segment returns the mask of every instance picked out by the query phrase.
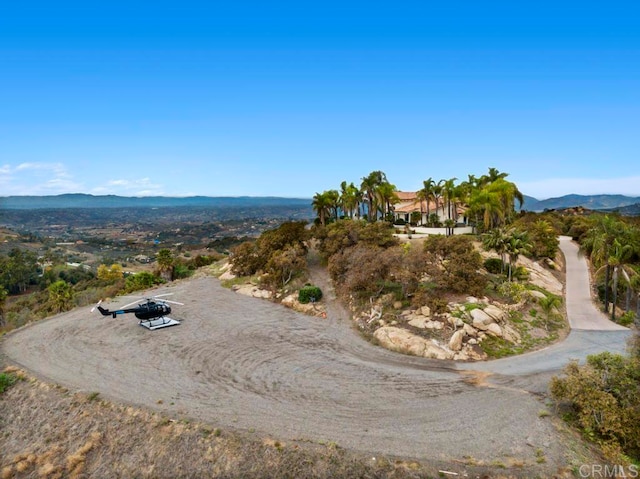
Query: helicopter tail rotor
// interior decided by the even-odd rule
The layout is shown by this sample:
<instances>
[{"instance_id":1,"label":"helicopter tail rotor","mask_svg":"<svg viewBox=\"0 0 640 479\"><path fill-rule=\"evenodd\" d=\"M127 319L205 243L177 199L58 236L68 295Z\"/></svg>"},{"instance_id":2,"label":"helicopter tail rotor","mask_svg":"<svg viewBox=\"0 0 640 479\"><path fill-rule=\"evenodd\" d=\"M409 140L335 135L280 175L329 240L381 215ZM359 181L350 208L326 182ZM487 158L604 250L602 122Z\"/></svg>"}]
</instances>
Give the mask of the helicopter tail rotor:
<instances>
[{"instance_id":1,"label":"helicopter tail rotor","mask_svg":"<svg viewBox=\"0 0 640 479\"><path fill-rule=\"evenodd\" d=\"M101 299L91 308L90 312L94 312L101 304L103 300Z\"/></svg>"}]
</instances>

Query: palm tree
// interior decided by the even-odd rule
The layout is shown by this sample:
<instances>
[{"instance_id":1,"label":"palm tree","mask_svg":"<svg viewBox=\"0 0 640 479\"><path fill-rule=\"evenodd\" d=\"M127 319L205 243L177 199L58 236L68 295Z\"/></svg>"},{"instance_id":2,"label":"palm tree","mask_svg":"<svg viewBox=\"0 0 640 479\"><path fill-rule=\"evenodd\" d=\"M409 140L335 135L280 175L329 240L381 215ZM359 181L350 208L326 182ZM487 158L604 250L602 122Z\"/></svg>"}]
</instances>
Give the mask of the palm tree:
<instances>
[{"instance_id":1,"label":"palm tree","mask_svg":"<svg viewBox=\"0 0 640 479\"><path fill-rule=\"evenodd\" d=\"M330 212L330 207L331 203L326 191L322 193L316 193L312 200L312 206L318 217L322 226L326 226L326 219Z\"/></svg>"},{"instance_id":2,"label":"palm tree","mask_svg":"<svg viewBox=\"0 0 640 479\"><path fill-rule=\"evenodd\" d=\"M73 307L74 293L71 285L63 280L58 280L47 287L49 295L49 300L55 312L67 311Z\"/></svg>"},{"instance_id":3,"label":"palm tree","mask_svg":"<svg viewBox=\"0 0 640 479\"><path fill-rule=\"evenodd\" d=\"M475 191L470 198L470 208L477 215L482 215L483 219L483 226L485 231L488 231L493 228L501 225L504 219L504 213L503 206L498 195L494 192L485 187Z\"/></svg>"},{"instance_id":4,"label":"palm tree","mask_svg":"<svg viewBox=\"0 0 640 479\"><path fill-rule=\"evenodd\" d=\"M444 180L439 180L433 187L432 192L435 205L435 212L437 215L439 205L443 195L443 188ZM444 217L444 203L441 209Z\"/></svg>"},{"instance_id":5,"label":"palm tree","mask_svg":"<svg viewBox=\"0 0 640 479\"><path fill-rule=\"evenodd\" d=\"M392 213L393 208L392 205L400 201L396 192L397 190L396 186L388 182L383 182L378 186L377 191L378 201L381 209L382 217L385 218Z\"/></svg>"},{"instance_id":6,"label":"palm tree","mask_svg":"<svg viewBox=\"0 0 640 479\"><path fill-rule=\"evenodd\" d=\"M340 194L337 190L331 189L333 190L328 190L324 192L327 198L329 205L330 210L333 214L333 218L337 221L339 217Z\"/></svg>"},{"instance_id":7,"label":"palm tree","mask_svg":"<svg viewBox=\"0 0 640 479\"><path fill-rule=\"evenodd\" d=\"M510 283L512 276L512 270L515 265L520 254L528 254L532 246L529 241L527 232L520 231L516 229L511 229L508 233L508 240L506 246L506 251L509 256L509 261L508 280Z\"/></svg>"},{"instance_id":8,"label":"palm tree","mask_svg":"<svg viewBox=\"0 0 640 479\"><path fill-rule=\"evenodd\" d=\"M491 166L488 170L488 174L481 176L478 182L480 186L485 186L498 180L506 178L508 175L508 173L500 173L499 170Z\"/></svg>"},{"instance_id":9,"label":"palm tree","mask_svg":"<svg viewBox=\"0 0 640 479\"><path fill-rule=\"evenodd\" d=\"M455 198L455 182L458 178L452 178L448 180L445 180L443 186L443 197L446 203L447 209L447 219L455 221L454 215L452 211L452 207L456 209Z\"/></svg>"},{"instance_id":10,"label":"palm tree","mask_svg":"<svg viewBox=\"0 0 640 479\"><path fill-rule=\"evenodd\" d=\"M430 216L430 202L434 196L434 188L436 184L434 180L431 177L426 180L423 180L423 186L422 190L418 193L420 194L419 199L423 199L426 203L426 211L427 223ZM422 202L421 204L421 210L422 208Z\"/></svg>"},{"instance_id":11,"label":"palm tree","mask_svg":"<svg viewBox=\"0 0 640 479\"><path fill-rule=\"evenodd\" d=\"M173 272L174 264L175 260L170 250L166 248L158 250L157 257L157 262L161 277L169 281L173 280Z\"/></svg>"},{"instance_id":12,"label":"palm tree","mask_svg":"<svg viewBox=\"0 0 640 479\"><path fill-rule=\"evenodd\" d=\"M361 188L367 204L368 214L368 221L377 221L377 213L379 208L378 201L378 189L380 185L387 182L386 175L381 171L373 171L366 177L362 178Z\"/></svg>"},{"instance_id":13,"label":"palm tree","mask_svg":"<svg viewBox=\"0 0 640 479\"><path fill-rule=\"evenodd\" d=\"M588 231L580 247L582 252L586 253L589 257L594 268L598 270L604 267L605 271L604 306L604 311L608 313L609 309L609 284L611 276L610 252L615 239L624 236L626 225L618 219L609 215L594 215L592 222L592 226Z\"/></svg>"},{"instance_id":14,"label":"palm tree","mask_svg":"<svg viewBox=\"0 0 640 479\"><path fill-rule=\"evenodd\" d=\"M558 314L553 311L558 309L562 302L559 296L552 295L548 295L538 300L538 303L541 307L544 313L545 317L545 328L548 332L549 328L549 321Z\"/></svg>"},{"instance_id":15,"label":"palm tree","mask_svg":"<svg viewBox=\"0 0 640 479\"><path fill-rule=\"evenodd\" d=\"M614 238L607 263L596 271L596 275L605 268L610 268L612 272L612 304L611 319L615 322L615 313L617 301L618 283L621 275L627 286L627 301L626 310L629 311L630 295L630 289L632 284L631 279L636 273L633 269L629 267L629 261L635 254L637 249L637 245L625 242L631 237L627 236L626 238Z\"/></svg>"},{"instance_id":16,"label":"palm tree","mask_svg":"<svg viewBox=\"0 0 640 479\"><path fill-rule=\"evenodd\" d=\"M492 250L496 252L500 256L502 264L501 267L501 272L504 273L504 267L506 263L506 259L508 236L506 231L502 228L495 228L482 235L482 242L484 249L489 251Z\"/></svg>"},{"instance_id":17,"label":"palm tree","mask_svg":"<svg viewBox=\"0 0 640 479\"><path fill-rule=\"evenodd\" d=\"M515 213L515 200L518 200L520 207L521 207L524 201L524 197L515 184L506 180L503 178L499 178L485 187L498 196L501 203L504 217L507 222L511 220Z\"/></svg>"},{"instance_id":18,"label":"palm tree","mask_svg":"<svg viewBox=\"0 0 640 479\"><path fill-rule=\"evenodd\" d=\"M352 220L354 216L354 211L359 210L359 191L353 183L348 184L344 180L341 184L340 201L340 207L344 215L348 215Z\"/></svg>"}]
</instances>

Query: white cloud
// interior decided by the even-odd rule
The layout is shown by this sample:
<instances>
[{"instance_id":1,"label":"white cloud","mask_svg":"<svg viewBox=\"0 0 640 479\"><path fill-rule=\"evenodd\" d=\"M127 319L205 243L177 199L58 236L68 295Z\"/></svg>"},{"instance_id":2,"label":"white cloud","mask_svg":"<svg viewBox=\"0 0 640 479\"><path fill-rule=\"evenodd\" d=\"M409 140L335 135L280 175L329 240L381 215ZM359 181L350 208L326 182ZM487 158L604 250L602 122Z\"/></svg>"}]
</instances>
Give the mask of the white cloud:
<instances>
[{"instance_id":1,"label":"white cloud","mask_svg":"<svg viewBox=\"0 0 640 479\"><path fill-rule=\"evenodd\" d=\"M160 196L164 194L164 185L153 183L150 178L146 177L132 180L128 179L119 179L109 180L104 184L96 187L91 190L91 193L99 195L110 194L124 196Z\"/></svg>"},{"instance_id":2,"label":"white cloud","mask_svg":"<svg viewBox=\"0 0 640 479\"><path fill-rule=\"evenodd\" d=\"M620 178L601 178L597 179L589 178L551 178L543 180L533 181L518 181L514 180L519 189L522 193L536 198L541 200L544 199L563 196L569 194L591 195L602 194L618 194L636 197L640 196L640 176L631 176Z\"/></svg>"},{"instance_id":3,"label":"white cloud","mask_svg":"<svg viewBox=\"0 0 640 479\"><path fill-rule=\"evenodd\" d=\"M80 183L76 182L63 163L26 162L13 166L7 163L0 168L0 196L19 195L53 195L65 193L79 192L83 190L84 186Z\"/></svg>"}]
</instances>

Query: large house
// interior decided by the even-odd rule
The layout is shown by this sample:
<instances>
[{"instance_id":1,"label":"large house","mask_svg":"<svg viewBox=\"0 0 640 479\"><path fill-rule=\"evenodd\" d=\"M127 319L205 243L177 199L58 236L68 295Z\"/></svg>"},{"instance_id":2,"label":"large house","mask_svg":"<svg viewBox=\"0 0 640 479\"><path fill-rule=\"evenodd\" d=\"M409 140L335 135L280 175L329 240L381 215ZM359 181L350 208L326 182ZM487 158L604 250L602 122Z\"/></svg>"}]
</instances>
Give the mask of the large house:
<instances>
[{"instance_id":1,"label":"large house","mask_svg":"<svg viewBox=\"0 0 640 479\"><path fill-rule=\"evenodd\" d=\"M412 219L412 213L418 213L420 220L415 223L418 225L428 225L428 214L432 215L436 213L439 223L443 224L449 219L453 219L458 224L467 224L466 212L466 208L459 205L455 206L450 218L446 202L443 198L438 198L437 202L433 200L427 201L423 199L418 199L418 192L409 192L397 191L396 194L399 200L394 206L394 221L403 220L407 223L410 223Z\"/></svg>"}]
</instances>

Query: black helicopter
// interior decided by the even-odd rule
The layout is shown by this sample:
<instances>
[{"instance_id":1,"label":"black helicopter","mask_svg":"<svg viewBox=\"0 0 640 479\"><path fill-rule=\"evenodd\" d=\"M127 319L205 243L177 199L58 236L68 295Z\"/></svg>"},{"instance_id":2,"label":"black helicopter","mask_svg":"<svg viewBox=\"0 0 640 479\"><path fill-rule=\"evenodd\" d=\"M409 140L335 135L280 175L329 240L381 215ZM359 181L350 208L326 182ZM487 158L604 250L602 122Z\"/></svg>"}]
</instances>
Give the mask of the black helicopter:
<instances>
[{"instance_id":1,"label":"black helicopter","mask_svg":"<svg viewBox=\"0 0 640 479\"><path fill-rule=\"evenodd\" d=\"M180 321L168 317L167 315L171 313L171 308L168 303L182 305L183 303L158 298L169 295L172 293L165 294L139 300L128 304L117 310L111 310L101 307L102 299L92 308L92 312L97 308L100 313L104 316L111 315L114 319L119 314L133 313L139 320L139 324L148 329L152 330L175 325L180 324ZM129 307L134 305L138 305L135 307Z\"/></svg>"}]
</instances>

